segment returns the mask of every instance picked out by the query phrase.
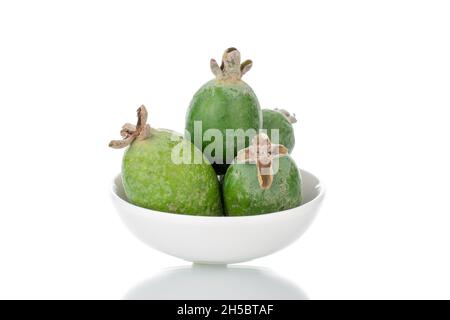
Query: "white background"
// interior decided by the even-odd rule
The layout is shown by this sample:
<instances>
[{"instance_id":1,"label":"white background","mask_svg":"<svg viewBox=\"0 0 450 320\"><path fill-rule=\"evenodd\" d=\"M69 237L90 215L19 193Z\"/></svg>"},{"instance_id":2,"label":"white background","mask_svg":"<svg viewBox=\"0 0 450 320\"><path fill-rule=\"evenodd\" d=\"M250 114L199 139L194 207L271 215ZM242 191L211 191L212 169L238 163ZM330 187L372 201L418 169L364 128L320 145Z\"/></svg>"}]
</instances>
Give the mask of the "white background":
<instances>
[{"instance_id":1,"label":"white background","mask_svg":"<svg viewBox=\"0 0 450 320\"><path fill-rule=\"evenodd\" d=\"M183 131L185 111L194 92L210 78L209 58L219 59L225 47L236 46L244 58L254 60L253 69L244 77L258 95L261 106L285 108L297 114L297 142L293 155L300 166L316 174L325 181L328 194L317 220L300 240L281 252L245 264L269 269L301 288L311 299L358 298L450 298L450 168L449 138L450 134L450 3L445 1L241 1L220 1L2 1L0 5L0 117L2 126L0 192L0 298L122 298L131 288L169 267L189 264L153 250L136 240L125 228L112 206L109 193L112 179L119 171L123 151L107 148L109 140L118 138L122 123L135 121L135 110L141 104L148 106L150 123L155 126Z\"/></svg>"}]
</instances>

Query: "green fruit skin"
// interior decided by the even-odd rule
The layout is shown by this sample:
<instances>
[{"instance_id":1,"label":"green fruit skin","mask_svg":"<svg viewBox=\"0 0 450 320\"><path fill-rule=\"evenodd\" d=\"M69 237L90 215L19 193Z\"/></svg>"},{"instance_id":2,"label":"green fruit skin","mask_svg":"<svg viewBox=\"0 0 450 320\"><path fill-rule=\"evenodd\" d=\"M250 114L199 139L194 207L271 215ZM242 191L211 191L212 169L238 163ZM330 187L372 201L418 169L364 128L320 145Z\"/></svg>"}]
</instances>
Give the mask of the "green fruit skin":
<instances>
[{"instance_id":1,"label":"green fruit skin","mask_svg":"<svg viewBox=\"0 0 450 320\"><path fill-rule=\"evenodd\" d=\"M225 215L232 216L236 216L255 215L280 211L300 206L302 201L301 178L298 168L290 156L284 156L279 158L279 169L273 178L273 182L270 188L265 190L260 187L257 176L257 169L255 164L251 163L242 164L234 163L230 166L225 176L223 184L223 196Z\"/></svg>"},{"instance_id":2,"label":"green fruit skin","mask_svg":"<svg viewBox=\"0 0 450 320\"><path fill-rule=\"evenodd\" d=\"M279 129L279 140L278 144L283 144L288 150L290 154L295 144L295 139L294 130L292 125L288 119L281 113L274 110L264 109L262 110L263 120L262 128L267 130L267 134L273 143L277 143L272 139L271 129Z\"/></svg>"},{"instance_id":3,"label":"green fruit skin","mask_svg":"<svg viewBox=\"0 0 450 320\"><path fill-rule=\"evenodd\" d=\"M219 216L223 215L219 185L215 172L207 160L195 146L170 130L161 130L151 129L149 138L142 140L135 140L124 154L122 165L122 178L125 192L130 202L141 207L159 211L192 215ZM175 164L171 159L172 148L181 142L188 144L187 149L193 158L195 153L203 160L203 164ZM177 137L174 142L170 137Z\"/></svg>"},{"instance_id":4,"label":"green fruit skin","mask_svg":"<svg viewBox=\"0 0 450 320\"><path fill-rule=\"evenodd\" d=\"M235 137L226 137L225 129L242 129L244 130L253 129L257 132L261 128L262 120L262 115L258 100L252 89L244 82L240 80L231 82L219 82L215 80L211 80L201 87L194 96L187 111L186 120L186 129L190 134L191 143L195 143L194 134L194 121L202 121L202 140L204 132L209 129L217 129L221 131L223 139L223 144L222 157L213 157L210 161L218 164L213 166L218 174L224 174L229 163L231 163L238 151L237 140ZM202 141L202 144L196 146L203 151L213 141ZM246 139L245 144L242 148L248 147L252 138ZM227 141L231 142L234 138L234 149L229 145L227 149Z\"/></svg>"}]
</instances>

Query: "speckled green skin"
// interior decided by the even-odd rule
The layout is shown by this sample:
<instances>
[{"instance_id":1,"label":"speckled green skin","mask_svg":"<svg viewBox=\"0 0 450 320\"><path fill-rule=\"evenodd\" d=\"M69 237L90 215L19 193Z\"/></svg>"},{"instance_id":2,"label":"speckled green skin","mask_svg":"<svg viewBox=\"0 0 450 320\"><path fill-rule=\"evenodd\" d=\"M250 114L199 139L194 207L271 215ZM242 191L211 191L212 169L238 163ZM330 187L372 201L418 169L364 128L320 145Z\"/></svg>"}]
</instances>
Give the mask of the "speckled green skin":
<instances>
[{"instance_id":1,"label":"speckled green skin","mask_svg":"<svg viewBox=\"0 0 450 320\"><path fill-rule=\"evenodd\" d=\"M243 129L244 131L248 129L253 129L257 132L261 128L262 120L262 116L258 100L252 89L244 82L240 80L231 82L220 82L215 80L211 80L201 87L194 96L187 111L186 120L186 130L190 133L191 142L194 142L194 121L202 121L202 134L207 130L212 128L219 129L224 137L223 150L223 156L220 160L217 156L210 160L214 163L220 161L224 164L214 165L217 174L224 174L228 166L226 163L230 163L237 154L237 139L233 137L226 137L225 132L226 129ZM226 140L235 139L234 148L225 153L227 148ZM196 146L203 151L212 141L203 141L202 145ZM250 140L246 138L245 147L248 147Z\"/></svg>"},{"instance_id":2,"label":"speckled green skin","mask_svg":"<svg viewBox=\"0 0 450 320\"><path fill-rule=\"evenodd\" d=\"M174 213L194 215L217 216L223 215L219 185L216 175L212 167L207 161L201 164L174 164L171 159L172 148L184 139L180 135L178 141L172 141L173 131L151 129L150 137L144 140L135 140L125 153L122 165L122 178L125 192L130 202L142 207L154 210ZM183 140L191 147L192 157L194 153L201 153L189 141Z\"/></svg>"},{"instance_id":3,"label":"speckled green skin","mask_svg":"<svg viewBox=\"0 0 450 320\"><path fill-rule=\"evenodd\" d=\"M294 130L292 125L288 119L280 112L274 110L264 109L262 110L263 118L263 128L267 130L267 134L271 140L274 144L276 142L272 140L271 129L279 129L279 140L278 144L283 144L288 150L290 154L295 144L295 139Z\"/></svg>"},{"instance_id":4,"label":"speckled green skin","mask_svg":"<svg viewBox=\"0 0 450 320\"><path fill-rule=\"evenodd\" d=\"M256 165L251 163L243 164L233 163L229 168L225 176L223 184L223 196L225 215L234 216L255 215L274 212L289 209L301 205L302 198L301 191L301 177L296 165L290 156L284 156L279 158L279 169L274 177L273 182L270 188L265 190L260 187L258 182Z\"/></svg>"}]
</instances>

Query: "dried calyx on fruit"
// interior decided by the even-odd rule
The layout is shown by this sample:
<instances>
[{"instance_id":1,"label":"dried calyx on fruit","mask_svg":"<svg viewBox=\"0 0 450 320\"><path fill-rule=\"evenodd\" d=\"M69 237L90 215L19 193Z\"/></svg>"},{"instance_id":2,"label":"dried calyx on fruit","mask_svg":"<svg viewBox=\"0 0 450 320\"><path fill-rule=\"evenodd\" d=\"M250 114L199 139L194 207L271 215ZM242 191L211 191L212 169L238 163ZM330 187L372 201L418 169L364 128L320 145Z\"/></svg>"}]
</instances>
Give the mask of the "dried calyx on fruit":
<instances>
[{"instance_id":1,"label":"dried calyx on fruit","mask_svg":"<svg viewBox=\"0 0 450 320\"><path fill-rule=\"evenodd\" d=\"M220 67L215 59L210 59L210 65L212 73L216 76L216 80L221 81L236 81L241 80L242 76L250 70L253 64L251 60L247 60L241 63L240 52L235 48L231 47L226 50L223 55L222 60Z\"/></svg>"},{"instance_id":2,"label":"dried calyx on fruit","mask_svg":"<svg viewBox=\"0 0 450 320\"><path fill-rule=\"evenodd\" d=\"M287 111L283 109L276 109L272 110L268 109L262 109L263 121L262 127L266 130L268 135L272 141L276 141L275 134L272 130L276 130L277 138L279 143L284 145L289 151L290 154L295 144L295 139L294 130L292 124L297 122L295 114L291 114Z\"/></svg>"},{"instance_id":3,"label":"dried calyx on fruit","mask_svg":"<svg viewBox=\"0 0 450 320\"><path fill-rule=\"evenodd\" d=\"M215 172L208 161L194 145L175 132L168 130L151 128L147 123L147 109L143 105L137 110L138 120L136 126L128 123L122 127L121 134L123 140L114 140L108 145L113 148L123 148L129 146L124 155L122 163L122 180L126 196L131 203L146 208L160 211L183 214L217 216L222 215L222 209L219 185ZM182 151L189 153L190 159L202 159L202 163L196 164L175 163L171 155L174 148L182 144Z\"/></svg>"},{"instance_id":4,"label":"dried calyx on fruit","mask_svg":"<svg viewBox=\"0 0 450 320\"><path fill-rule=\"evenodd\" d=\"M280 109L276 108L274 110L279 112L285 116L289 121L292 124L297 122L297 120L295 114L290 115L292 114L286 110L284 109Z\"/></svg>"},{"instance_id":5,"label":"dried calyx on fruit","mask_svg":"<svg viewBox=\"0 0 450 320\"><path fill-rule=\"evenodd\" d=\"M281 156L287 155L288 151L285 146L278 144L273 145L266 134L261 133L253 138L253 143L248 148L240 150L236 158L236 163L252 163L256 164L259 184L262 189L268 189L272 186L274 172L273 167L273 160Z\"/></svg>"},{"instance_id":6,"label":"dried calyx on fruit","mask_svg":"<svg viewBox=\"0 0 450 320\"><path fill-rule=\"evenodd\" d=\"M196 143L196 146L202 150L215 167L217 174L224 174L228 166L237 154L238 150L249 146L251 137L261 128L262 116L258 100L250 86L241 80L242 76L252 68L252 63L249 59L242 63L239 51L234 48L229 48L224 53L220 67L213 58L210 62L211 70L216 78L209 81L196 92L189 106L186 117L186 130L192 143ZM217 138L223 143L215 148L207 147L217 140L207 140L208 135L204 133L213 128L222 135ZM246 132L250 129L255 133L241 139L236 138L237 131Z\"/></svg>"},{"instance_id":7,"label":"dried calyx on fruit","mask_svg":"<svg viewBox=\"0 0 450 320\"><path fill-rule=\"evenodd\" d=\"M148 114L146 109L144 105L138 108L137 113L138 120L136 125L128 123L122 126L120 133L123 139L121 140L113 140L109 143L109 147L118 149L123 148L129 145L136 139L143 140L149 137L150 133L150 126L147 122Z\"/></svg>"},{"instance_id":8,"label":"dried calyx on fruit","mask_svg":"<svg viewBox=\"0 0 450 320\"><path fill-rule=\"evenodd\" d=\"M270 140L267 135L262 133L254 137L251 147L241 150L236 158L229 168L224 178L223 187L223 198L225 214L230 216L251 215L274 212L289 209L300 205L302 197L301 192L301 177L298 169L295 163L289 155L287 148L282 145L276 144L271 144Z\"/></svg>"}]
</instances>

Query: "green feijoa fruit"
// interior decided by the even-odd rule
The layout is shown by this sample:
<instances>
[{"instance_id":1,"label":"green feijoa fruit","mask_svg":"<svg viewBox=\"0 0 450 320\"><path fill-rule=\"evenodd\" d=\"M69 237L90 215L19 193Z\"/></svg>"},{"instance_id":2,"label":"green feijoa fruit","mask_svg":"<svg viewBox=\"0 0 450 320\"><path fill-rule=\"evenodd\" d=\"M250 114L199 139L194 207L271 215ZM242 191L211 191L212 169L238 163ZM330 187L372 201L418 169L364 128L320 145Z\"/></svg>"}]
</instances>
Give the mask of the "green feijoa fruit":
<instances>
[{"instance_id":1,"label":"green feijoa fruit","mask_svg":"<svg viewBox=\"0 0 450 320\"><path fill-rule=\"evenodd\" d=\"M129 146L124 155L122 163L122 179L125 192L127 197L130 202L141 207L164 212L192 215L219 216L223 215L219 185L216 174L210 163L194 145L175 132L168 130L151 128L146 124L147 114L145 107L141 106L138 110L138 122L136 126L129 124L124 125L121 131L123 140L111 141L110 146L114 148L121 148ZM195 163L194 159L201 159Z\"/></svg>"},{"instance_id":2,"label":"green feijoa fruit","mask_svg":"<svg viewBox=\"0 0 450 320\"><path fill-rule=\"evenodd\" d=\"M272 141L284 145L288 150L290 154L295 144L295 139L294 130L292 124L297 121L295 117L285 110L281 109L276 109L272 110L268 109L262 109L263 119L263 129L267 129L267 134ZM275 130L279 130L276 133ZM278 142L276 141L278 138Z\"/></svg>"},{"instance_id":3,"label":"green feijoa fruit","mask_svg":"<svg viewBox=\"0 0 450 320\"><path fill-rule=\"evenodd\" d=\"M247 60L241 64L240 52L234 48L229 48L224 52L221 67L213 58L210 63L211 69L216 78L203 85L195 94L188 109L186 117L186 137L200 149L211 162L218 174L225 174L227 168L237 154L238 151L249 146L252 137L258 133L262 123L262 115L257 97L249 85L240 79L252 67L252 62Z\"/></svg>"},{"instance_id":4,"label":"green feijoa fruit","mask_svg":"<svg viewBox=\"0 0 450 320\"><path fill-rule=\"evenodd\" d=\"M301 205L302 200L301 179L300 173L293 159L289 156L286 148L281 145L272 145L268 136L262 133L255 137L252 145L248 148L241 150L236 158L228 169L223 182L223 198L225 215L232 216L236 216L255 215L280 211L292 208Z\"/></svg>"}]
</instances>

